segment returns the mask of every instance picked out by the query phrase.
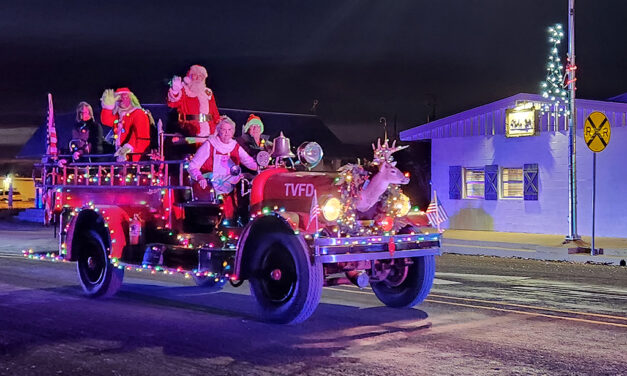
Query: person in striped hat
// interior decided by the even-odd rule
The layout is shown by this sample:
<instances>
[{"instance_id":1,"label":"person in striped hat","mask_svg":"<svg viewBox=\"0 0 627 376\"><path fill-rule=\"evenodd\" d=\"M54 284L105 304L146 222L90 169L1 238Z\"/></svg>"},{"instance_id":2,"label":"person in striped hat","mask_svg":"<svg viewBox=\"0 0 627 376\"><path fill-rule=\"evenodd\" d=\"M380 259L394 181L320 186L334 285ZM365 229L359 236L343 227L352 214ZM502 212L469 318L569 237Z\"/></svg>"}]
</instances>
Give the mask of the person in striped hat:
<instances>
[{"instance_id":1,"label":"person in striped hat","mask_svg":"<svg viewBox=\"0 0 627 376\"><path fill-rule=\"evenodd\" d=\"M271 150L272 144L268 136L264 135L264 125L260 117L254 114L250 114L249 117L242 130L242 135L237 138L238 144L251 156L255 158L260 151L265 150Z\"/></svg>"},{"instance_id":2,"label":"person in striped hat","mask_svg":"<svg viewBox=\"0 0 627 376\"><path fill-rule=\"evenodd\" d=\"M114 137L114 141L116 149L115 155L118 161L124 161L128 160L139 161L144 153L149 151L150 143L150 122L148 113L142 108L136 96L125 86L114 91L110 89L105 90L101 98L102 111L101 114L101 120L102 124L113 128Z\"/></svg>"}]
</instances>

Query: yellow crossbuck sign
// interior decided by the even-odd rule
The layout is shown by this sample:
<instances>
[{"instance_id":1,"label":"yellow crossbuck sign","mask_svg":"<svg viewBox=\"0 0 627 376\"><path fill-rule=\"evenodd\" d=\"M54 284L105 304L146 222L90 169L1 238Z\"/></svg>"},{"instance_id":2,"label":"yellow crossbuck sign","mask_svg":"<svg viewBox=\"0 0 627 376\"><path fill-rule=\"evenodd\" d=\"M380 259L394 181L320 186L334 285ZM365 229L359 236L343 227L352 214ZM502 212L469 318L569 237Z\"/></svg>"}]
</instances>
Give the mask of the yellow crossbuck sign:
<instances>
[{"instance_id":1,"label":"yellow crossbuck sign","mask_svg":"<svg viewBox=\"0 0 627 376\"><path fill-rule=\"evenodd\" d=\"M610 123L606 115L600 112L592 112L587 118L584 125L584 140L591 151L595 152L599 152L603 151L610 141L611 131Z\"/></svg>"}]
</instances>

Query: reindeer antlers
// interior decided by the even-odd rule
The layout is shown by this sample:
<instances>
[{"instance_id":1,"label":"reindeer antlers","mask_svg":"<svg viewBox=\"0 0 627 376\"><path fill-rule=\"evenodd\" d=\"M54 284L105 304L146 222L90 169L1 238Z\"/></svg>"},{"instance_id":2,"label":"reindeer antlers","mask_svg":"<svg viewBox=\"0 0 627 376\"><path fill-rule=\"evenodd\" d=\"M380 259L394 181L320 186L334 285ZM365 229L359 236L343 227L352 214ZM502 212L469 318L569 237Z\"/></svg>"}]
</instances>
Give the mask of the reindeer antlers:
<instances>
[{"instance_id":1,"label":"reindeer antlers","mask_svg":"<svg viewBox=\"0 0 627 376\"><path fill-rule=\"evenodd\" d=\"M400 150L404 149L408 147L407 145L403 146L396 147L396 139L390 148L387 138L382 146L379 138L377 141L377 145L376 148L373 142L372 146L374 154L373 162L375 165L379 165L385 162L389 163L393 163L394 161L392 154Z\"/></svg>"}]
</instances>

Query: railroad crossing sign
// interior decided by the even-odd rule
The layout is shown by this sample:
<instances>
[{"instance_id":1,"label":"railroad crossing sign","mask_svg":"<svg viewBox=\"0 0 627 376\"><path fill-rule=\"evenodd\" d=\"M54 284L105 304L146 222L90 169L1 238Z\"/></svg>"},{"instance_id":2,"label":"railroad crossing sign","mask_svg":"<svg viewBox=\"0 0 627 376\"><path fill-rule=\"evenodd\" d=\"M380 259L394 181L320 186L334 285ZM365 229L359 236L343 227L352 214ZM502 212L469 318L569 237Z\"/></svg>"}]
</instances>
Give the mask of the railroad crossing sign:
<instances>
[{"instance_id":1,"label":"railroad crossing sign","mask_svg":"<svg viewBox=\"0 0 627 376\"><path fill-rule=\"evenodd\" d=\"M610 123L606 115L600 112L592 112L587 118L584 125L584 140L591 151L595 152L599 152L603 151L610 141L611 130Z\"/></svg>"}]
</instances>

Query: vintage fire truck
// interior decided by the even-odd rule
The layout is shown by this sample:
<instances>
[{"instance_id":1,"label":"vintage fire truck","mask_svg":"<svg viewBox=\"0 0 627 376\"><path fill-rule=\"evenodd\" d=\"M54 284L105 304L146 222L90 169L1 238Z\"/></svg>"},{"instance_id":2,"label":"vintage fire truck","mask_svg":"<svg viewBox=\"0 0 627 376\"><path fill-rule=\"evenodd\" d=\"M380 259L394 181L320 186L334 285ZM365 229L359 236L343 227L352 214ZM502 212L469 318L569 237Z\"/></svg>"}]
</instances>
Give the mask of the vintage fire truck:
<instances>
[{"instance_id":1,"label":"vintage fire truck","mask_svg":"<svg viewBox=\"0 0 627 376\"><path fill-rule=\"evenodd\" d=\"M359 165L353 165L338 172L313 172L308 169L322 158L322 149L314 142L297 148L299 161L294 158L287 137L275 139L274 152L258 155L260 170L253 178L245 179L234 169L240 197L247 197L246 217L228 219L223 216L221 196L203 194L189 178L186 169L188 161L155 160L131 162L60 163L54 160L36 165L34 176L46 199L46 216L58 227L59 251L57 259L76 262L79 280L86 295L93 297L107 297L116 293L121 286L125 270L145 270L151 273L182 273L207 289L217 291L228 283L237 287L247 281L263 320L278 323L297 323L307 319L319 304L323 286L351 283L363 288L369 284L379 300L389 307L411 307L425 299L431 288L435 272L435 255L439 255L440 233L421 231L427 224L424 213L410 210L408 198L400 193L399 185L407 183L408 178L395 167L389 155L400 148L389 147L387 142L375 149L375 172L369 172ZM380 210L390 200L392 209ZM397 191L396 195L389 195L391 187Z\"/></svg>"}]
</instances>

